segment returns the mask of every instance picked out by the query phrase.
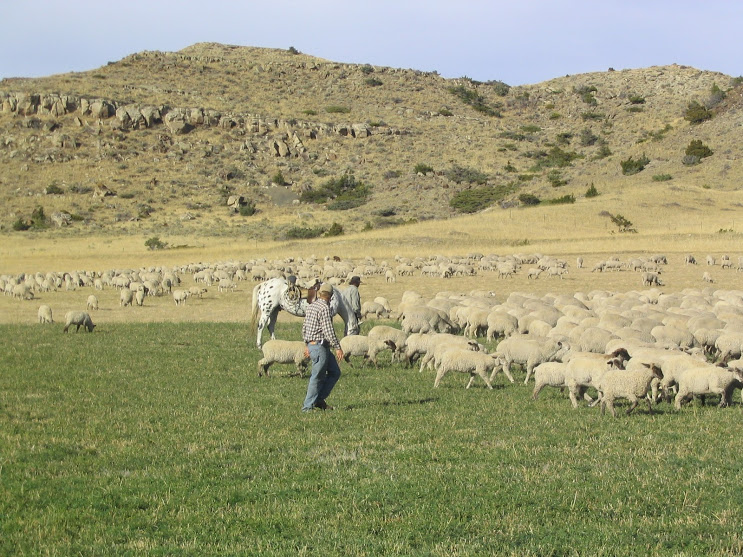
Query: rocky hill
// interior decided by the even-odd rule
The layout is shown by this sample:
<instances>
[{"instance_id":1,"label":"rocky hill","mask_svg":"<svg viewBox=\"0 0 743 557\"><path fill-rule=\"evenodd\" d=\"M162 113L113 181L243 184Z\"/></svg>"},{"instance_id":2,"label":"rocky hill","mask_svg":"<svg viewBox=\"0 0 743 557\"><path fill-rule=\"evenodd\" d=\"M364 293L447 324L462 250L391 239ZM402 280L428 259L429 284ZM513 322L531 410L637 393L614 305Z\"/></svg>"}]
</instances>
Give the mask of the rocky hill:
<instances>
[{"instance_id":1,"label":"rocky hill","mask_svg":"<svg viewBox=\"0 0 743 557\"><path fill-rule=\"evenodd\" d=\"M3 206L0 227L8 235L28 226L44 229L46 234L78 234L96 230L114 234L168 230L172 233L281 238L300 229L329 230L334 222L345 228L379 228L416 220L447 218L462 211L582 197L592 185L598 190L652 186L653 182L668 181L725 190L739 189L743 175L738 140L743 119L740 79L678 65L565 76L534 85L511 87L499 81L480 83L467 78L445 79L434 72L337 63L297 52L199 43L178 52L140 52L92 71L31 79L17 78L0 80L0 196ZM692 140L712 151L694 159ZM632 174L629 165L644 161L644 170Z\"/></svg>"}]
</instances>

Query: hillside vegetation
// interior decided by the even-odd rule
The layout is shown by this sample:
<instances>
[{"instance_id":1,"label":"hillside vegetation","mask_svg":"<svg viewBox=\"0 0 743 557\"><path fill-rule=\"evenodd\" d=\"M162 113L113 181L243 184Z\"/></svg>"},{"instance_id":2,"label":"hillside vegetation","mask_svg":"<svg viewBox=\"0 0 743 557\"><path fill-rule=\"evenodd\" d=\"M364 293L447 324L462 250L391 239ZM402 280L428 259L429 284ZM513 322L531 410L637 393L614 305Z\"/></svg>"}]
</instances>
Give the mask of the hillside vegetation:
<instances>
[{"instance_id":1,"label":"hillside vegetation","mask_svg":"<svg viewBox=\"0 0 743 557\"><path fill-rule=\"evenodd\" d=\"M14 78L0 81L0 199L5 209L0 216L2 234L40 238L164 234L191 244L223 236L259 241L304 239L319 234L375 233L390 239L389 227L403 227L402 237L417 236L421 221L446 219L488 209L473 226L488 239L509 243L549 238L552 228L563 226L583 238L617 232L608 217L621 215L642 235L672 222L673 233L733 231L735 219L720 210L738 211L742 168L737 140L743 119L740 79L679 65L565 76L538 84L513 87L496 80L482 84L467 78L445 79L434 72L337 63L297 52L204 43L176 52L140 52L95 70L34 79ZM436 226L437 236L462 229L458 218ZM489 228L505 218L526 224L526 230Z\"/></svg>"}]
</instances>

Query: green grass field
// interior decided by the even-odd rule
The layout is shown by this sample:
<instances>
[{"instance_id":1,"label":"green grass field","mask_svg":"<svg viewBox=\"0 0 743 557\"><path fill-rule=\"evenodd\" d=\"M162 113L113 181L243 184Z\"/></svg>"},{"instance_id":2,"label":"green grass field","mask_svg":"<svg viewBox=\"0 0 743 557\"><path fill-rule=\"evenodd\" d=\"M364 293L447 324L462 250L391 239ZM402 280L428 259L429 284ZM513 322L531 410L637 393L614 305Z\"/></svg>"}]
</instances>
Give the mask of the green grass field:
<instances>
[{"instance_id":1,"label":"green grass field","mask_svg":"<svg viewBox=\"0 0 743 557\"><path fill-rule=\"evenodd\" d=\"M509 383L499 374L492 392L479 383L465 391L466 376L447 375L438 389L433 389L433 373L390 364L387 352L379 368L342 365L343 375L330 399L335 411L300 413L307 381L291 374L292 366L276 366L269 377L257 377L258 350L248 343L247 325L232 323L100 324L94 333L62 334L62 326L0 325L0 353L0 555L628 555L740 555L743 551L743 474L740 467L740 391L728 410L694 403L677 412L663 402L652 417L643 406L630 416L602 417L596 407L573 410L565 394L547 388L536 402L530 401L531 387ZM279 338L299 338L298 322L278 325Z\"/></svg>"}]
</instances>

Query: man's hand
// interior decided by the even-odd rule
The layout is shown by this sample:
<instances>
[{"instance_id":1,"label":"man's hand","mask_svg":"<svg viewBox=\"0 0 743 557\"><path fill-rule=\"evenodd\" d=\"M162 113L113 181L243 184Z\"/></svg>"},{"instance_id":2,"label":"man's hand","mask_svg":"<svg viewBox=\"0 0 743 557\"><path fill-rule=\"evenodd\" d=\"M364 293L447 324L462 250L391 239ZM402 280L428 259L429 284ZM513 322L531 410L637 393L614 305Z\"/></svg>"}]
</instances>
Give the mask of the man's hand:
<instances>
[{"instance_id":1,"label":"man's hand","mask_svg":"<svg viewBox=\"0 0 743 557\"><path fill-rule=\"evenodd\" d=\"M336 350L336 357L337 361L341 361L343 359L344 355L343 349L339 348L337 349Z\"/></svg>"},{"instance_id":2,"label":"man's hand","mask_svg":"<svg viewBox=\"0 0 743 557\"><path fill-rule=\"evenodd\" d=\"M310 358L309 348L306 344L305 347L304 354L305 358Z\"/></svg>"}]
</instances>

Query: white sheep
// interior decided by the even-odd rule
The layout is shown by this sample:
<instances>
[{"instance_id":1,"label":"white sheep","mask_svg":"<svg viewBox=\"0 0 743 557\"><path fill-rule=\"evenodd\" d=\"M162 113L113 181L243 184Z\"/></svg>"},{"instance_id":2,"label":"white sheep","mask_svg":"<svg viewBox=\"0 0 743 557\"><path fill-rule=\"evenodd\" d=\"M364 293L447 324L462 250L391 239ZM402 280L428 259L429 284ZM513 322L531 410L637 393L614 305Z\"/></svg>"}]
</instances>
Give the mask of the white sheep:
<instances>
[{"instance_id":1,"label":"white sheep","mask_svg":"<svg viewBox=\"0 0 743 557\"><path fill-rule=\"evenodd\" d=\"M513 334L518 329L518 319L514 316L502 310L493 310L488 315L487 321L488 327L486 335L487 340L492 340L497 337L507 337Z\"/></svg>"},{"instance_id":2,"label":"white sheep","mask_svg":"<svg viewBox=\"0 0 743 557\"><path fill-rule=\"evenodd\" d=\"M44 304L38 307L38 321L43 324L48 323L50 324L53 323L52 313L51 306Z\"/></svg>"},{"instance_id":3,"label":"white sheep","mask_svg":"<svg viewBox=\"0 0 743 557\"><path fill-rule=\"evenodd\" d=\"M371 338L375 338L383 341L386 340L390 340L395 344L396 348L393 354L393 360L401 360L406 346L407 336L403 331L394 327L386 325L378 325L369 330L368 335Z\"/></svg>"},{"instance_id":4,"label":"white sheep","mask_svg":"<svg viewBox=\"0 0 743 557\"><path fill-rule=\"evenodd\" d=\"M608 370L598 381L597 389L600 393L601 411L602 415L609 409L613 417L616 417L614 402L617 398L626 398L632 403L626 412L628 416L637 406L640 400L646 397L651 388L651 382L664 378L662 372L657 366L640 364L624 370ZM647 397L648 411L652 414L651 400Z\"/></svg>"},{"instance_id":5,"label":"white sheep","mask_svg":"<svg viewBox=\"0 0 743 557\"><path fill-rule=\"evenodd\" d=\"M434 368L438 368L444 353L451 349L459 349L471 351L482 351L487 354L485 347L472 340L460 336L447 334L435 334L431 342L428 350L421 360L421 365L419 371L421 373L424 367Z\"/></svg>"},{"instance_id":6,"label":"white sheep","mask_svg":"<svg viewBox=\"0 0 743 557\"><path fill-rule=\"evenodd\" d=\"M531 337L527 335L513 335L500 342L495 352L502 359L504 372L510 369L511 364L515 362L526 366L526 377L523 384L527 384L535 366L547 361L560 360L568 349L568 345L562 341L546 338ZM491 381L497 371L495 369L491 376Z\"/></svg>"},{"instance_id":7,"label":"white sheep","mask_svg":"<svg viewBox=\"0 0 743 557\"><path fill-rule=\"evenodd\" d=\"M590 386L598 390L598 384L603 374L612 369L624 369L624 363L629 357L629 353L621 347L610 354L601 354L590 352L570 352L562 359L566 362L565 383L569 390L570 401L574 408L578 408L578 397L583 397L591 406L596 402L585 392Z\"/></svg>"},{"instance_id":8,"label":"white sheep","mask_svg":"<svg viewBox=\"0 0 743 557\"><path fill-rule=\"evenodd\" d=\"M120 306L122 307L131 306L134 298L134 292L127 287L123 287L120 292Z\"/></svg>"},{"instance_id":9,"label":"white sheep","mask_svg":"<svg viewBox=\"0 0 743 557\"><path fill-rule=\"evenodd\" d=\"M99 308L99 304L98 299L94 294L93 296L92 294L88 296L86 304L88 310L98 310Z\"/></svg>"},{"instance_id":10,"label":"white sheep","mask_svg":"<svg viewBox=\"0 0 743 557\"><path fill-rule=\"evenodd\" d=\"M390 350L394 353L396 346L391 340L382 340L362 335L351 335L343 337L340 341L341 347L344 353L344 360L350 364L350 356L362 356L370 361L376 366L379 366L376 358L378 353L384 350Z\"/></svg>"},{"instance_id":11,"label":"white sheep","mask_svg":"<svg viewBox=\"0 0 743 557\"><path fill-rule=\"evenodd\" d=\"M134 294L134 298L136 303L139 307L143 306L144 298L145 300L146 291L144 287L141 287L137 289L137 290Z\"/></svg>"},{"instance_id":12,"label":"white sheep","mask_svg":"<svg viewBox=\"0 0 743 557\"><path fill-rule=\"evenodd\" d=\"M545 386L549 386L562 389L567 387L566 381L566 372L567 364L560 362L543 362L534 368L534 375L535 385L532 394L533 400L537 400L539 394Z\"/></svg>"},{"instance_id":13,"label":"white sheep","mask_svg":"<svg viewBox=\"0 0 743 557\"><path fill-rule=\"evenodd\" d=\"M177 289L173 291L173 298L176 306L185 305L187 298L191 295L189 291Z\"/></svg>"},{"instance_id":14,"label":"white sheep","mask_svg":"<svg viewBox=\"0 0 743 557\"><path fill-rule=\"evenodd\" d=\"M425 307L416 307L408 310L403 314L401 324L402 330L408 334L417 332L424 333L432 332L449 333L455 329L445 312L433 308Z\"/></svg>"},{"instance_id":15,"label":"white sheep","mask_svg":"<svg viewBox=\"0 0 743 557\"><path fill-rule=\"evenodd\" d=\"M488 378L488 372L491 370L494 376L500 366L498 360L492 355L477 351L473 351L459 348L451 348L444 353L437 369L437 374L434 383L434 388L438 387L442 378L450 371L456 371L470 374L470 379L466 386L469 390L477 375L481 377L489 389L493 388L491 382L493 377Z\"/></svg>"},{"instance_id":16,"label":"white sheep","mask_svg":"<svg viewBox=\"0 0 743 557\"><path fill-rule=\"evenodd\" d=\"M371 315L378 319L384 317L389 317L389 312L382 304L372 301L367 301L362 304L361 309L361 314L362 318L366 319Z\"/></svg>"},{"instance_id":17,"label":"white sheep","mask_svg":"<svg viewBox=\"0 0 743 557\"><path fill-rule=\"evenodd\" d=\"M89 332L92 332L95 327L88 313L80 311L68 311L65 316L65 325L62 331L66 333L71 325L76 325L76 332L78 332L81 326Z\"/></svg>"},{"instance_id":18,"label":"white sheep","mask_svg":"<svg viewBox=\"0 0 743 557\"><path fill-rule=\"evenodd\" d=\"M288 364L294 363L300 376L303 376L310 359L306 354L307 347L304 342L273 339L264 343L262 347L263 358L258 361L259 376L265 375L268 376L268 370L271 365L275 363Z\"/></svg>"},{"instance_id":19,"label":"white sheep","mask_svg":"<svg viewBox=\"0 0 743 557\"><path fill-rule=\"evenodd\" d=\"M730 370L707 364L694 368L688 369L678 377L678 391L674 404L675 408L679 410L682 404L695 395L716 394L721 395L719 407L727 407L731 402L732 393L735 388L743 386L743 372L737 369Z\"/></svg>"}]
</instances>

